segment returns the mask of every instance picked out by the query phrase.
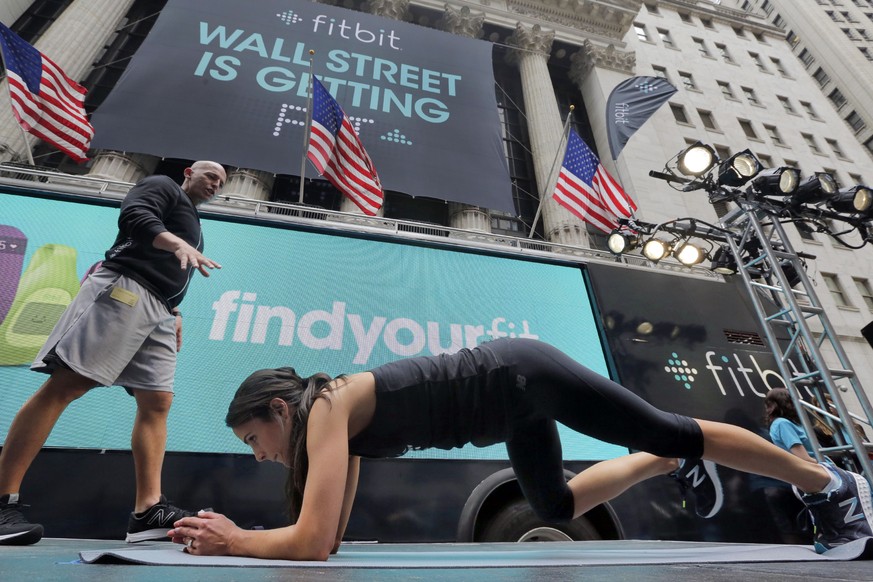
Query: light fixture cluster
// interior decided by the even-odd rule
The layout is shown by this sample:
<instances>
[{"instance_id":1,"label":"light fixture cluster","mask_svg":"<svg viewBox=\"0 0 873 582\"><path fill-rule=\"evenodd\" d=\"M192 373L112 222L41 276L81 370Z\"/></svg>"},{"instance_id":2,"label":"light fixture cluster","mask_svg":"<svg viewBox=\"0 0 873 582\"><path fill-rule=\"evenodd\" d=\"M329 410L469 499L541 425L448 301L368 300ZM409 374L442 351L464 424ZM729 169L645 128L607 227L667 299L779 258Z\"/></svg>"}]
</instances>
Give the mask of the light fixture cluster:
<instances>
[{"instance_id":1,"label":"light fixture cluster","mask_svg":"<svg viewBox=\"0 0 873 582\"><path fill-rule=\"evenodd\" d=\"M692 240L694 229L681 229L673 227L662 229L665 225L660 225L649 229L649 233L644 237L640 236L640 232L627 225L624 225L618 229L612 231L607 240L607 246L612 253L619 255L633 251L639 248L644 257L650 261L656 263L668 257L672 257L685 266L693 266L711 258L711 249L706 249ZM674 234L669 240L659 233ZM687 234L682 230L688 230Z\"/></svg>"},{"instance_id":2,"label":"light fixture cluster","mask_svg":"<svg viewBox=\"0 0 873 582\"><path fill-rule=\"evenodd\" d=\"M746 149L724 160L720 160L711 146L698 142L678 154L676 167L694 186L716 192L722 196L727 195L735 197L742 194L769 202L784 214L802 218L803 213L811 212L819 215L825 207L842 216L830 217L846 220L856 226L873 219L873 191L864 184L840 189L834 176L826 172L817 172L803 179L798 169L790 167L765 168L750 150ZM741 192L735 190L744 186L745 190Z\"/></svg>"}]
</instances>

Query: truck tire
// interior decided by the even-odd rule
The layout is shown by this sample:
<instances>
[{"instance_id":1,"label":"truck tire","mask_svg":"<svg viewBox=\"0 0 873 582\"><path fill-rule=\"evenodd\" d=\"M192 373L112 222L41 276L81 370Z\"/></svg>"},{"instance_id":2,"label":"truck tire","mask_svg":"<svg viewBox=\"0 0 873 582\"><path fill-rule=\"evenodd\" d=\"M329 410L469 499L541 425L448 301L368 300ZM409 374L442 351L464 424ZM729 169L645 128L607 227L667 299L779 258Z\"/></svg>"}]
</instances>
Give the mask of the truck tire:
<instances>
[{"instance_id":1,"label":"truck tire","mask_svg":"<svg viewBox=\"0 0 873 582\"><path fill-rule=\"evenodd\" d=\"M602 536L593 525L584 515L572 521L558 524L546 522L537 516L526 501L522 499L511 502L490 518L483 526L478 541L485 542L512 542L600 540Z\"/></svg>"}]
</instances>

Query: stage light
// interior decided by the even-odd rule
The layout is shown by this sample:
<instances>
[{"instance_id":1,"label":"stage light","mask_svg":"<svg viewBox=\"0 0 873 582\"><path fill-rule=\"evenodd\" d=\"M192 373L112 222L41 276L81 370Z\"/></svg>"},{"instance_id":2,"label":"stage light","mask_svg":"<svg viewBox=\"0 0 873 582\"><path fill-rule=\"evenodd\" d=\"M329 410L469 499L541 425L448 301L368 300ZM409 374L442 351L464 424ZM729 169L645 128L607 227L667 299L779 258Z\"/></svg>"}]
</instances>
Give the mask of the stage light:
<instances>
[{"instance_id":1,"label":"stage light","mask_svg":"<svg viewBox=\"0 0 873 582\"><path fill-rule=\"evenodd\" d=\"M831 174L823 172L817 172L800 183L791 198L792 204L812 203L816 203L825 201L832 197L837 191L837 186L834 178Z\"/></svg>"},{"instance_id":2,"label":"stage light","mask_svg":"<svg viewBox=\"0 0 873 582\"><path fill-rule=\"evenodd\" d=\"M849 214L866 213L873 207L873 192L865 186L858 185L851 188L843 189L838 192L831 198L827 202L828 206L835 211Z\"/></svg>"},{"instance_id":3,"label":"stage light","mask_svg":"<svg viewBox=\"0 0 873 582\"><path fill-rule=\"evenodd\" d=\"M794 287L801 282L801 277L794 265L787 259L780 262L780 266L789 284L789 287Z\"/></svg>"},{"instance_id":4,"label":"stage light","mask_svg":"<svg viewBox=\"0 0 873 582\"><path fill-rule=\"evenodd\" d=\"M649 260L653 262L657 262L669 255L671 248L670 243L656 238L651 238L643 244L642 251L643 255Z\"/></svg>"},{"instance_id":5,"label":"stage light","mask_svg":"<svg viewBox=\"0 0 873 582\"><path fill-rule=\"evenodd\" d=\"M715 165L717 158L715 150L711 147L698 141L689 147L679 155L677 166L678 170L684 175L697 177L706 173Z\"/></svg>"},{"instance_id":6,"label":"stage light","mask_svg":"<svg viewBox=\"0 0 873 582\"><path fill-rule=\"evenodd\" d=\"M706 256L703 250L699 247L687 242L677 246L673 252L673 257L685 266L693 266L703 261Z\"/></svg>"},{"instance_id":7,"label":"stage light","mask_svg":"<svg viewBox=\"0 0 873 582\"><path fill-rule=\"evenodd\" d=\"M711 266L711 270L722 275L735 275L738 271L738 267L736 259L728 246L722 246L715 252Z\"/></svg>"},{"instance_id":8,"label":"stage light","mask_svg":"<svg viewBox=\"0 0 873 582\"><path fill-rule=\"evenodd\" d=\"M740 186L748 181L760 172L764 168L751 151L747 149L732 156L727 160L720 164L718 174L718 184L726 186Z\"/></svg>"},{"instance_id":9,"label":"stage light","mask_svg":"<svg viewBox=\"0 0 873 582\"><path fill-rule=\"evenodd\" d=\"M639 237L631 231L618 229L611 232L607 240L607 245L609 249L613 254L618 255L634 250L639 244Z\"/></svg>"},{"instance_id":10,"label":"stage light","mask_svg":"<svg viewBox=\"0 0 873 582\"><path fill-rule=\"evenodd\" d=\"M778 168L766 169L762 171L753 179L752 183L756 190L763 195L786 196L790 195L797 189L801 175L797 169L789 167L780 167Z\"/></svg>"}]
</instances>

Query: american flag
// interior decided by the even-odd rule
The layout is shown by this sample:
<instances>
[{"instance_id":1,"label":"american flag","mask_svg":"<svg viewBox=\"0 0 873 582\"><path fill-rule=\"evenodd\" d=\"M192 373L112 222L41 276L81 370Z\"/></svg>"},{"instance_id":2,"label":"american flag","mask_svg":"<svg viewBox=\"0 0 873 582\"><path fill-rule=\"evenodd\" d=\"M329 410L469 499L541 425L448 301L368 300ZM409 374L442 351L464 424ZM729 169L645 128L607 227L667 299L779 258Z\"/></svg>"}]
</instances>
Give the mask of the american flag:
<instances>
[{"instance_id":1,"label":"american flag","mask_svg":"<svg viewBox=\"0 0 873 582\"><path fill-rule=\"evenodd\" d=\"M603 167L599 160L575 131L571 128L565 155L553 196L556 201L584 221L606 233L618 227L617 217L629 217L637 210L637 206L630 197Z\"/></svg>"},{"instance_id":2,"label":"american flag","mask_svg":"<svg viewBox=\"0 0 873 582\"><path fill-rule=\"evenodd\" d=\"M372 216L376 214L383 202L383 193L380 181L372 162L365 150L352 124L339 105L319 80L313 76L313 96L312 119L307 156L321 175L326 176L330 182L348 197L366 214Z\"/></svg>"},{"instance_id":3,"label":"american flag","mask_svg":"<svg viewBox=\"0 0 873 582\"><path fill-rule=\"evenodd\" d=\"M4 59L14 115L24 130L53 145L78 162L87 161L86 156L94 131L86 116L83 103L86 90L70 78L52 61L0 22L0 49Z\"/></svg>"}]
</instances>

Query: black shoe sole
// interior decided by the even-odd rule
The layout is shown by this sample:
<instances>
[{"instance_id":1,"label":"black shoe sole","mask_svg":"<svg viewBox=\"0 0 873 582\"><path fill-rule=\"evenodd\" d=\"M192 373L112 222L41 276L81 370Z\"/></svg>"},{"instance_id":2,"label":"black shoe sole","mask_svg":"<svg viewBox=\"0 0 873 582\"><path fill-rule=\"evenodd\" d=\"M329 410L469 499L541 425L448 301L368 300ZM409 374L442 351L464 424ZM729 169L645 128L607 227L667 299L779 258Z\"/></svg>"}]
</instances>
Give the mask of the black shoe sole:
<instances>
[{"instance_id":1,"label":"black shoe sole","mask_svg":"<svg viewBox=\"0 0 873 582\"><path fill-rule=\"evenodd\" d=\"M0 539L0 545L14 546L31 545L37 543L42 539L44 531L43 527L40 525L36 525L36 526L26 531L21 532L17 534L13 534L3 539Z\"/></svg>"}]
</instances>

